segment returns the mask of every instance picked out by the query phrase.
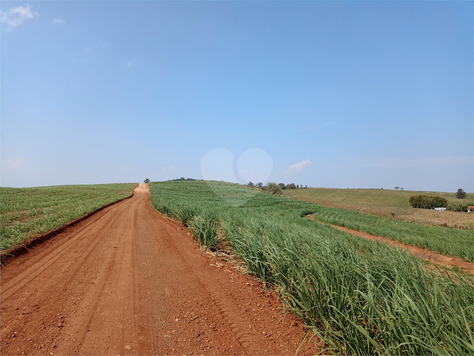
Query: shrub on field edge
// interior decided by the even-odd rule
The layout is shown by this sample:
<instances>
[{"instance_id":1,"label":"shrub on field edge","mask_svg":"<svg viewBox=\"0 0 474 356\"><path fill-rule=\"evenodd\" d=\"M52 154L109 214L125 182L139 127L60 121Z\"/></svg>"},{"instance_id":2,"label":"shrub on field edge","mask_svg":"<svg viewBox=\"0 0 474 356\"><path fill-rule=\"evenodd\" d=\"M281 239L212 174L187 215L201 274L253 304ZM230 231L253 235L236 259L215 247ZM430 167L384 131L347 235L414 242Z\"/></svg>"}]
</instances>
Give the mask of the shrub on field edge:
<instances>
[{"instance_id":1,"label":"shrub on field edge","mask_svg":"<svg viewBox=\"0 0 474 356\"><path fill-rule=\"evenodd\" d=\"M455 203L449 203L446 208L446 209L450 211L461 212L467 212L468 210L468 205L466 205Z\"/></svg>"},{"instance_id":2,"label":"shrub on field edge","mask_svg":"<svg viewBox=\"0 0 474 356\"><path fill-rule=\"evenodd\" d=\"M415 195L410 197L409 200L410 205L415 208L431 209L439 207L446 207L448 203L446 199L444 197L438 196L433 196L423 195L419 194L421 195Z\"/></svg>"},{"instance_id":3,"label":"shrub on field edge","mask_svg":"<svg viewBox=\"0 0 474 356\"><path fill-rule=\"evenodd\" d=\"M275 195L277 194L281 194L282 190L280 186L277 184L273 182L269 182L264 188L264 189L267 193Z\"/></svg>"}]
</instances>

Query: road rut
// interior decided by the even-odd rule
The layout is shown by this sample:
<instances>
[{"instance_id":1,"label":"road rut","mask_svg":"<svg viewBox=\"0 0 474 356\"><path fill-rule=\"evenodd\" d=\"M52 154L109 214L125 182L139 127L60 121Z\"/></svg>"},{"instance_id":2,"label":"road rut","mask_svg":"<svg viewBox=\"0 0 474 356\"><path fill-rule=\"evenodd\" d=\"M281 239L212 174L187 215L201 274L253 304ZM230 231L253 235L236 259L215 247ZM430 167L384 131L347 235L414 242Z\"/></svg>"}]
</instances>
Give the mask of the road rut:
<instances>
[{"instance_id":1,"label":"road rut","mask_svg":"<svg viewBox=\"0 0 474 356\"><path fill-rule=\"evenodd\" d=\"M148 187L142 183L136 189L133 197L109 207L61 233L24 255L13 260L1 269L1 354L133 355L237 355L294 354L305 332L301 323L291 315L284 318L280 303L273 292L264 289L261 284L221 259L199 250L190 233L181 225L160 215L150 204ZM317 352L303 347L301 354Z\"/></svg>"}]
</instances>

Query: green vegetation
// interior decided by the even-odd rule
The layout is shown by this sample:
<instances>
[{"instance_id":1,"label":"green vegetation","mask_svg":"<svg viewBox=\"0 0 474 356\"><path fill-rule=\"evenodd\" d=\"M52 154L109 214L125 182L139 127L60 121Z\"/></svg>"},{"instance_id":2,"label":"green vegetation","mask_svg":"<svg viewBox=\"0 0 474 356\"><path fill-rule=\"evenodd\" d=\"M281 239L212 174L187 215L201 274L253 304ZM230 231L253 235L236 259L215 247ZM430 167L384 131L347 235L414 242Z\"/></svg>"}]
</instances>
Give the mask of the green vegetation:
<instances>
[{"instance_id":1,"label":"green vegetation","mask_svg":"<svg viewBox=\"0 0 474 356\"><path fill-rule=\"evenodd\" d=\"M150 183L152 203L158 210L191 226L205 227L197 230L210 231L211 241L215 231L220 230L231 250L245 261L250 272L277 289L283 301L326 343L328 350L337 353L361 355L376 354L474 354L474 297L473 278L454 273L450 278L439 272L427 269L424 262L399 249L357 237L302 217L309 213L327 211L316 205L262 193L230 183L212 182L212 189L205 181L195 182L172 182ZM453 230L445 228L447 235Z\"/></svg>"},{"instance_id":2,"label":"green vegetation","mask_svg":"<svg viewBox=\"0 0 474 356\"><path fill-rule=\"evenodd\" d=\"M448 203L460 203L460 200L455 197L453 193L432 192L412 191L400 191L381 189L347 189L325 188L310 188L312 189L294 190L290 191L286 190L284 194L289 197L299 199L305 199L309 201L326 205L334 204L338 207L344 206L353 208L358 207L372 208L374 209L383 207L392 208L409 208L410 212L414 210L409 206L409 197L413 195L420 194L431 196L440 196L447 199ZM474 205L474 193L466 193L466 201L461 202L464 204Z\"/></svg>"},{"instance_id":3,"label":"green vegetation","mask_svg":"<svg viewBox=\"0 0 474 356\"><path fill-rule=\"evenodd\" d=\"M447 199L443 197L435 195L436 196L432 196L420 194L418 195L414 195L409 198L409 202L412 207L414 208L431 209L439 207L446 207L448 204Z\"/></svg>"},{"instance_id":4,"label":"green vegetation","mask_svg":"<svg viewBox=\"0 0 474 356\"><path fill-rule=\"evenodd\" d=\"M465 199L467 195L467 193L461 188L459 188L456 193L456 198L461 199Z\"/></svg>"},{"instance_id":5,"label":"green vegetation","mask_svg":"<svg viewBox=\"0 0 474 356\"><path fill-rule=\"evenodd\" d=\"M415 194L421 194L430 196L437 195L441 196L449 201L447 207L458 207L461 201L463 205L474 205L474 193L467 193L465 200L458 200L453 193L442 193L388 190L378 189L341 189L313 188L307 189L284 190L283 195L291 198L310 202L329 207L349 209L354 209L360 212L372 215L381 216L399 220L425 224L429 225L446 226L457 228L470 229L474 229L474 214L462 213L451 211L438 211L423 209L414 209L409 204L409 197Z\"/></svg>"},{"instance_id":6,"label":"green vegetation","mask_svg":"<svg viewBox=\"0 0 474 356\"><path fill-rule=\"evenodd\" d=\"M281 186L273 182L269 182L263 189L266 193L273 194L281 194L282 191Z\"/></svg>"},{"instance_id":7,"label":"green vegetation","mask_svg":"<svg viewBox=\"0 0 474 356\"><path fill-rule=\"evenodd\" d=\"M463 204L450 203L447 205L447 209L448 211L463 212L468 212L468 206L467 204Z\"/></svg>"},{"instance_id":8,"label":"green vegetation","mask_svg":"<svg viewBox=\"0 0 474 356\"><path fill-rule=\"evenodd\" d=\"M80 217L102 206L131 195L135 184L121 184L82 185L62 186L54 186L30 188L0 188L1 203L0 208L1 229L0 242L0 249L2 250L10 248L37 234L43 233L60 226L67 222Z\"/></svg>"},{"instance_id":9,"label":"green vegetation","mask_svg":"<svg viewBox=\"0 0 474 356\"><path fill-rule=\"evenodd\" d=\"M429 226L401 221L388 218L373 216L365 214L352 210L321 207L315 207L312 212L315 219L326 223L340 226L374 235L381 236L407 244L424 248L444 254L460 257L470 262L474 262L474 238L472 231L453 229L436 226Z\"/></svg>"}]
</instances>

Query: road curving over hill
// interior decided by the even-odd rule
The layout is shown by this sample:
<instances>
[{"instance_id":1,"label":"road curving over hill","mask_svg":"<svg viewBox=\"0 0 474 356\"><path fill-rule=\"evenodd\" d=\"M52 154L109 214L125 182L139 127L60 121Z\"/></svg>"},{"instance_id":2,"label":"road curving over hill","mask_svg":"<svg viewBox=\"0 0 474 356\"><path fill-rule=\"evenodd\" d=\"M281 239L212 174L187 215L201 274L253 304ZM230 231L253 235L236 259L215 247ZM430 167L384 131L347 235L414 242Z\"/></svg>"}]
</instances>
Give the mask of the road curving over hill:
<instances>
[{"instance_id":1,"label":"road curving over hill","mask_svg":"<svg viewBox=\"0 0 474 356\"><path fill-rule=\"evenodd\" d=\"M139 184L133 197L106 208L33 249L28 253L12 260L1 269L1 355L33 354L38 355L239 355L294 355L305 332L303 327L295 317L283 315L281 304L273 293L223 259L201 251L187 230L180 224L164 217L151 206L147 184ZM316 349L308 350L304 344L299 354L316 353Z\"/></svg>"}]
</instances>

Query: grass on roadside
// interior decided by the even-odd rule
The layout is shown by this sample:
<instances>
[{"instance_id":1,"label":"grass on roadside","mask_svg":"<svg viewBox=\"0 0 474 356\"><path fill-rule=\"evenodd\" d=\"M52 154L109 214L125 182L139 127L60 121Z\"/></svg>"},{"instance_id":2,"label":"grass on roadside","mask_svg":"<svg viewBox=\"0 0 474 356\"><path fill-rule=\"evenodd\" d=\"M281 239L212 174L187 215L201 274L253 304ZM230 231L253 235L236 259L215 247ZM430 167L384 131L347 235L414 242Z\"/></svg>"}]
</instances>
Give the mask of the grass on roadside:
<instances>
[{"instance_id":1,"label":"grass on roadside","mask_svg":"<svg viewBox=\"0 0 474 356\"><path fill-rule=\"evenodd\" d=\"M150 185L152 204L160 211L191 225L197 220L206 222L200 226L219 227L233 252L245 261L250 271L261 279L277 288L283 301L326 343L329 352L360 355L377 354L474 354L474 298L473 277L455 274L455 278L445 277L443 273L427 269L424 262L399 249L374 241L366 240L301 217L308 212L315 209L316 205L261 193L257 194L236 184L212 182L213 189L205 182L172 182L154 183Z\"/></svg>"},{"instance_id":2,"label":"grass on roadside","mask_svg":"<svg viewBox=\"0 0 474 356\"><path fill-rule=\"evenodd\" d=\"M105 205L131 195L136 183L124 183L121 184L79 185L63 186L55 186L28 188L0 188L0 221L1 225L0 244L0 249L4 250L15 246L32 236L49 231Z\"/></svg>"}]
</instances>

